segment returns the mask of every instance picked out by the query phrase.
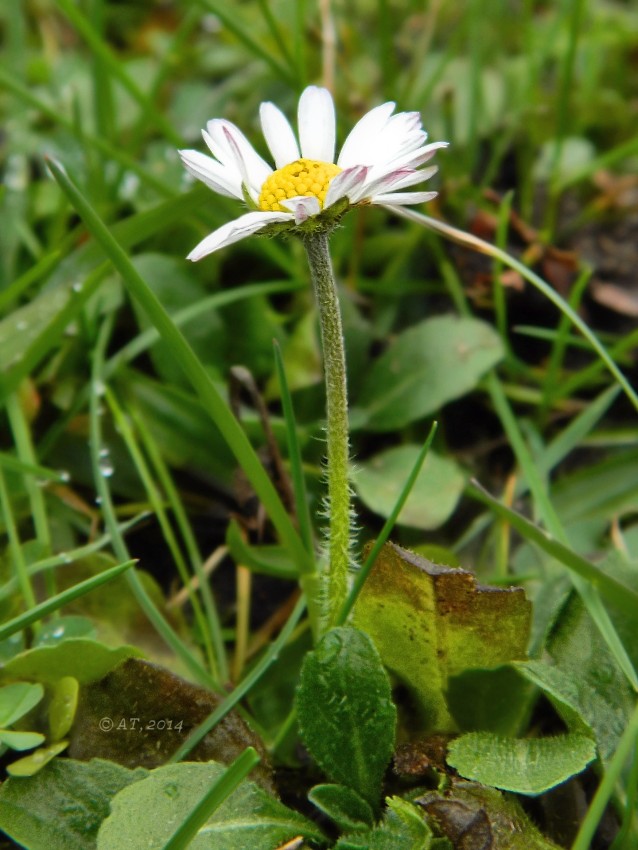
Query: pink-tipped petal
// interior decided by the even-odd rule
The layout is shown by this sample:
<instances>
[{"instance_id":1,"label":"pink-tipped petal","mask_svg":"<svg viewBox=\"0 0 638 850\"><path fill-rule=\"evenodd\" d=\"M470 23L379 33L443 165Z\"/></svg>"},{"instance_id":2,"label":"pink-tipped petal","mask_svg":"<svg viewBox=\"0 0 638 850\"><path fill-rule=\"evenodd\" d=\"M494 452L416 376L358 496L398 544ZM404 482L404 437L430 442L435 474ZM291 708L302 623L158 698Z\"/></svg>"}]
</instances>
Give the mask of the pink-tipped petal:
<instances>
[{"instance_id":1,"label":"pink-tipped petal","mask_svg":"<svg viewBox=\"0 0 638 850\"><path fill-rule=\"evenodd\" d=\"M368 174L368 168L364 165L356 165L351 168L346 168L330 181L323 206L330 207L342 198L351 198L365 182Z\"/></svg>"},{"instance_id":2,"label":"pink-tipped petal","mask_svg":"<svg viewBox=\"0 0 638 850\"><path fill-rule=\"evenodd\" d=\"M404 172L404 177L395 182L392 187L392 191L396 191L402 189L424 182L431 178L438 170L438 166L431 166L425 169ZM387 191L385 188L380 187L377 191L381 193Z\"/></svg>"},{"instance_id":3,"label":"pink-tipped petal","mask_svg":"<svg viewBox=\"0 0 638 850\"><path fill-rule=\"evenodd\" d=\"M304 222L309 218L317 214L322 210L318 199L313 196L297 196L292 198L279 201L280 205L291 211L294 215L296 224L298 225Z\"/></svg>"},{"instance_id":4,"label":"pink-tipped petal","mask_svg":"<svg viewBox=\"0 0 638 850\"><path fill-rule=\"evenodd\" d=\"M330 163L334 161L336 130L336 124L333 98L327 89L314 86L310 86L305 89L300 98L298 108L298 125L300 146L302 157Z\"/></svg>"},{"instance_id":5,"label":"pink-tipped petal","mask_svg":"<svg viewBox=\"0 0 638 850\"><path fill-rule=\"evenodd\" d=\"M417 192L407 193L395 192L397 193L382 194L376 195L371 199L373 204L387 206L401 206L419 204L428 202L434 199L439 194L436 192Z\"/></svg>"},{"instance_id":6,"label":"pink-tipped petal","mask_svg":"<svg viewBox=\"0 0 638 850\"><path fill-rule=\"evenodd\" d=\"M187 256L187 260L197 261L218 250L241 240L257 232L272 223L293 220L292 214L279 212L249 212L238 218L225 224L204 238Z\"/></svg>"},{"instance_id":7,"label":"pink-tipped petal","mask_svg":"<svg viewBox=\"0 0 638 850\"><path fill-rule=\"evenodd\" d=\"M334 177L330 183L326 196L324 204L324 208L331 206L339 200L345 197L351 198L365 183L368 172L368 167L359 165L344 170Z\"/></svg>"},{"instance_id":8,"label":"pink-tipped petal","mask_svg":"<svg viewBox=\"0 0 638 850\"><path fill-rule=\"evenodd\" d=\"M296 138L290 124L284 114L273 104L269 102L261 103L260 114L262 132L278 169L300 158L300 153Z\"/></svg>"},{"instance_id":9,"label":"pink-tipped petal","mask_svg":"<svg viewBox=\"0 0 638 850\"><path fill-rule=\"evenodd\" d=\"M221 119L213 119L207 123L207 130L211 140L211 150L218 159L224 164L236 168L241 174L242 168L246 170L249 180L248 187L258 194L267 177L272 173L272 169L259 155L241 131L231 122ZM240 155L239 160L237 154L239 150Z\"/></svg>"},{"instance_id":10,"label":"pink-tipped petal","mask_svg":"<svg viewBox=\"0 0 638 850\"><path fill-rule=\"evenodd\" d=\"M241 180L238 173L234 172L211 158L197 151L191 150L179 150L179 155L187 171L217 193L229 197L242 199Z\"/></svg>"}]
</instances>

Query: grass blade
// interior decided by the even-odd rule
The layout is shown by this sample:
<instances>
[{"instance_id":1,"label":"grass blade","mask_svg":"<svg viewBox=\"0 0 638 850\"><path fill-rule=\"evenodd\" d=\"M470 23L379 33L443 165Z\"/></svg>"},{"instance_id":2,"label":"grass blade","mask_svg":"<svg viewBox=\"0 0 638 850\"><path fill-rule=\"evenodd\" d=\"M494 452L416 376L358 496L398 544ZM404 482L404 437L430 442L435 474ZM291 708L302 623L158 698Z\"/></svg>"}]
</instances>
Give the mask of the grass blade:
<instances>
[{"instance_id":1,"label":"grass blade","mask_svg":"<svg viewBox=\"0 0 638 850\"><path fill-rule=\"evenodd\" d=\"M521 535L567 567L571 571L591 584L611 603L615 605L627 615L634 618L638 607L638 593L605 574L593 564L551 536L520 514L508 508L486 491L474 480L467 490L468 495L487 506L495 513L510 523Z\"/></svg>"},{"instance_id":2,"label":"grass blade","mask_svg":"<svg viewBox=\"0 0 638 850\"><path fill-rule=\"evenodd\" d=\"M208 820L213 813L234 791L260 761L260 757L252 747L248 747L227 769L214 783L167 842L163 846L162 850L182 850L188 846L199 830Z\"/></svg>"},{"instance_id":3,"label":"grass blade","mask_svg":"<svg viewBox=\"0 0 638 850\"><path fill-rule=\"evenodd\" d=\"M111 581L135 565L136 560L130 560L103 571L98 575L85 580L33 607L27 611L9 621L0 627L0 641L4 640L13 634L18 632L81 596L106 583Z\"/></svg>"}]
</instances>

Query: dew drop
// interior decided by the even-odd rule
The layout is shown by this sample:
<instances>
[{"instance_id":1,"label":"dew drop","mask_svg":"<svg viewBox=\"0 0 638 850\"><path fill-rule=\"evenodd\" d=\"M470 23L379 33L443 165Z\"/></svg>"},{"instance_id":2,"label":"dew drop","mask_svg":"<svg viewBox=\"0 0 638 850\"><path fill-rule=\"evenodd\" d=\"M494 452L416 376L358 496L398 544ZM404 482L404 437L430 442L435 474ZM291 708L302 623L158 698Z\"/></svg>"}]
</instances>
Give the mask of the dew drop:
<instances>
[{"instance_id":1,"label":"dew drop","mask_svg":"<svg viewBox=\"0 0 638 850\"><path fill-rule=\"evenodd\" d=\"M98 466L101 475L106 478L112 476L114 472L114 468L108 448L102 448L99 452Z\"/></svg>"},{"instance_id":2,"label":"dew drop","mask_svg":"<svg viewBox=\"0 0 638 850\"><path fill-rule=\"evenodd\" d=\"M65 631L63 626L58 626L60 627L57 627L50 633L52 638L60 638L64 636Z\"/></svg>"}]
</instances>

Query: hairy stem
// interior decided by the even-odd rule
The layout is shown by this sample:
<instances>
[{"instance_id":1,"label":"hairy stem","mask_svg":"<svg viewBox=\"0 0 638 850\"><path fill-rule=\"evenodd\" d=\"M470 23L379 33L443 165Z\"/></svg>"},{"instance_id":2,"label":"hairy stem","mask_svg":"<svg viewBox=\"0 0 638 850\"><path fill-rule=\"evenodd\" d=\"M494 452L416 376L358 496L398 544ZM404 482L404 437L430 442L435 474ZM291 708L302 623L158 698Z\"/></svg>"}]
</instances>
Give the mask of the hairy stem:
<instances>
[{"instance_id":1,"label":"hairy stem","mask_svg":"<svg viewBox=\"0 0 638 850\"><path fill-rule=\"evenodd\" d=\"M348 474L349 439L345 353L340 310L328 246L328 236L324 233L313 233L304 239L320 321L326 391L328 509L329 523L329 562L325 579L324 627L328 628L334 624L347 595L351 542L351 498Z\"/></svg>"}]
</instances>

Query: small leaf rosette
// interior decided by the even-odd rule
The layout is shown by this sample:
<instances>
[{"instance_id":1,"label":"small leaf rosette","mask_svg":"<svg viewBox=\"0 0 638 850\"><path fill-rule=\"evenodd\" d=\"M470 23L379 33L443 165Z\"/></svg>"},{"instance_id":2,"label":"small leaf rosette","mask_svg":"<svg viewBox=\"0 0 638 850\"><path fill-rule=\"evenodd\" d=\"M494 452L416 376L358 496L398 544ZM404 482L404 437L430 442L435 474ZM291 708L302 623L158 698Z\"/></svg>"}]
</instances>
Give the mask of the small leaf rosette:
<instances>
[{"instance_id":1,"label":"small leaf rosette","mask_svg":"<svg viewBox=\"0 0 638 850\"><path fill-rule=\"evenodd\" d=\"M180 155L187 170L217 193L244 201L251 210L225 224L204 238L187 257L193 261L258 232L297 229L303 233L331 229L349 206L372 204L390 207L424 203L435 197L436 191L404 191L426 181L438 170L435 166L422 168L446 142L427 143L427 137L418 112L395 112L395 103L388 102L373 108L360 119L348 135L335 162L336 119L333 99L325 88L310 86L301 95L298 107L298 137L283 113L271 102L261 103L260 116L263 134L275 164L274 169L258 154L240 130L226 119L212 119L202 133L212 157L193 150L181 150Z\"/></svg>"}]
</instances>

